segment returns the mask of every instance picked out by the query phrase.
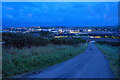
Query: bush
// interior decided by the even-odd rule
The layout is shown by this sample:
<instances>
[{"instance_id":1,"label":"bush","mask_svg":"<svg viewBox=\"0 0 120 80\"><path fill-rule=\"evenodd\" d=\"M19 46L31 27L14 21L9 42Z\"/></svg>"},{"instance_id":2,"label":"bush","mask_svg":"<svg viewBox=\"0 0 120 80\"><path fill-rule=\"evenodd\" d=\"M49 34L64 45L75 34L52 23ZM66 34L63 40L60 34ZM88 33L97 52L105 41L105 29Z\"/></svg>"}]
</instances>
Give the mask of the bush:
<instances>
[{"instance_id":1,"label":"bush","mask_svg":"<svg viewBox=\"0 0 120 80\"><path fill-rule=\"evenodd\" d=\"M4 33L2 34L3 38L2 36L3 43L4 42L6 43L3 45L7 46L11 46L19 48L27 47L36 46L44 45L48 44L48 40L35 36L32 36L28 34L16 33L18 34L14 33Z\"/></svg>"},{"instance_id":2,"label":"bush","mask_svg":"<svg viewBox=\"0 0 120 80\"><path fill-rule=\"evenodd\" d=\"M55 39L51 39L51 43L56 44L61 44L59 45L64 44L68 44L69 45L82 43L86 42L86 41L79 38L80 39L75 38L71 39L61 38L60 39L54 38Z\"/></svg>"},{"instance_id":3,"label":"bush","mask_svg":"<svg viewBox=\"0 0 120 80\"><path fill-rule=\"evenodd\" d=\"M49 39L39 37L37 36L32 35L28 34L16 33L3 33L2 35L4 36L2 38L4 39L2 39L6 48L6 46L11 47L11 46L14 47L21 48L25 47L29 47L30 48L32 46L44 46L48 44L49 43L61 45L62 44L72 45L86 42L87 41L80 39L82 38L69 38L71 39L67 38L58 38L60 39L55 38L51 39L47 38Z\"/></svg>"},{"instance_id":4,"label":"bush","mask_svg":"<svg viewBox=\"0 0 120 80\"><path fill-rule=\"evenodd\" d=\"M97 43L104 44L106 44L114 46L120 46L120 42L113 42L101 41L97 41Z\"/></svg>"}]
</instances>

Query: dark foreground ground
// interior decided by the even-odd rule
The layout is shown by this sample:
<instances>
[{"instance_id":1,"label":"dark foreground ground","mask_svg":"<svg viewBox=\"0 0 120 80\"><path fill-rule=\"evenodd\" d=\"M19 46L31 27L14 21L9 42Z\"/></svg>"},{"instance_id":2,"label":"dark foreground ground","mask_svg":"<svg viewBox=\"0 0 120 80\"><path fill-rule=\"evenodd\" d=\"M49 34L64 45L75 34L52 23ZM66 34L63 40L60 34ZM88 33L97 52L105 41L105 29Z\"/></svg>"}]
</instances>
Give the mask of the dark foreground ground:
<instances>
[{"instance_id":1,"label":"dark foreground ground","mask_svg":"<svg viewBox=\"0 0 120 80\"><path fill-rule=\"evenodd\" d=\"M110 68L109 65L108 61L106 60L104 56L101 52L94 44L90 43L87 49L84 53L73 58L69 60L64 62L51 67L41 72L36 74L32 74L28 76L25 76L25 78L114 78L114 77Z\"/></svg>"}]
</instances>

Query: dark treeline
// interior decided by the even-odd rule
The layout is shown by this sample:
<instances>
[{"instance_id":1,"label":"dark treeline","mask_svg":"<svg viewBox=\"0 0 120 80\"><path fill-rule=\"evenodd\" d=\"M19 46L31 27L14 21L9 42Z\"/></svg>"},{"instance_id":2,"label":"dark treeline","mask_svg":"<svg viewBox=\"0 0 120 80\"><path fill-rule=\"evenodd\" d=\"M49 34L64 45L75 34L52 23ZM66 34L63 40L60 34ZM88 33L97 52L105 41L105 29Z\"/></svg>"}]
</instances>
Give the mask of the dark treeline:
<instances>
[{"instance_id":1,"label":"dark treeline","mask_svg":"<svg viewBox=\"0 0 120 80\"><path fill-rule=\"evenodd\" d=\"M3 33L2 36L2 41L5 42L4 45L10 47L10 46L20 48L27 47L36 46L43 45L47 45L48 41L47 39L43 39L39 37L29 35L29 34L15 33Z\"/></svg>"},{"instance_id":2,"label":"dark treeline","mask_svg":"<svg viewBox=\"0 0 120 80\"><path fill-rule=\"evenodd\" d=\"M80 39L82 38L74 38L70 39L66 38L67 39L63 38L58 39L60 38L53 38L55 39L51 39L51 43L55 44L59 44L59 45L63 44L67 44L70 45L82 43L86 42L87 41Z\"/></svg>"},{"instance_id":3,"label":"dark treeline","mask_svg":"<svg viewBox=\"0 0 120 80\"><path fill-rule=\"evenodd\" d=\"M4 42L3 46L8 47L14 47L21 48L25 47L38 46L44 46L48 44L52 44L50 43L59 45L63 44L72 45L82 43L86 42L84 41L86 40L82 40L80 37L79 39L75 38L67 39L69 38L58 38L60 39L53 38L47 39L49 38L44 38L36 36L31 35L29 34L15 33L3 33L2 36L2 41Z\"/></svg>"},{"instance_id":4,"label":"dark treeline","mask_svg":"<svg viewBox=\"0 0 120 80\"><path fill-rule=\"evenodd\" d=\"M106 44L114 46L120 46L120 42L113 42L101 41L97 41L97 43L104 44Z\"/></svg>"}]
</instances>

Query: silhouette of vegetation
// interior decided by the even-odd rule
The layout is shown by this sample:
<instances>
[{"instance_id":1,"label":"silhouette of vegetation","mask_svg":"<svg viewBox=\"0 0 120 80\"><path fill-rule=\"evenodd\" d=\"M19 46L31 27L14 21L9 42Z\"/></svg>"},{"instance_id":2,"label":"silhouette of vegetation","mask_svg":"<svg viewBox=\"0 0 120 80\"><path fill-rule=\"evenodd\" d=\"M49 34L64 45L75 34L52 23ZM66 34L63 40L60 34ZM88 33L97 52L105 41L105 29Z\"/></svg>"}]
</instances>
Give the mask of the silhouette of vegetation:
<instances>
[{"instance_id":1,"label":"silhouette of vegetation","mask_svg":"<svg viewBox=\"0 0 120 80\"><path fill-rule=\"evenodd\" d=\"M41 37L49 37L51 33L48 31L40 31L39 33Z\"/></svg>"},{"instance_id":2,"label":"silhouette of vegetation","mask_svg":"<svg viewBox=\"0 0 120 80\"><path fill-rule=\"evenodd\" d=\"M2 36L2 41L5 42L4 45L10 47L10 46L20 48L26 47L37 46L43 46L48 44L48 40L46 39L41 38L36 36L33 36L28 34L16 33L18 34L14 33L4 33L2 34L3 38Z\"/></svg>"},{"instance_id":3,"label":"silhouette of vegetation","mask_svg":"<svg viewBox=\"0 0 120 80\"><path fill-rule=\"evenodd\" d=\"M40 35L43 35L41 36L36 36L29 34L15 33L3 33L2 35L3 37L2 38L3 42L6 42L2 45L9 47L15 47L19 48L28 47L30 48L32 46L44 46L48 44L52 44L50 43L55 44L59 44L57 45L65 44L72 45L86 42L87 41L80 39L82 38L72 38L70 39L66 38L68 39L64 38L57 38L59 39L53 38L47 38L49 37L45 38L45 36L46 36L50 34L47 32L45 32L45 35L44 34L44 32L41 32ZM44 35L44 38L43 36Z\"/></svg>"},{"instance_id":4,"label":"silhouette of vegetation","mask_svg":"<svg viewBox=\"0 0 120 80\"><path fill-rule=\"evenodd\" d=\"M114 46L120 46L120 42L113 42L101 41L97 41L97 43L104 44L106 44Z\"/></svg>"},{"instance_id":5,"label":"silhouette of vegetation","mask_svg":"<svg viewBox=\"0 0 120 80\"><path fill-rule=\"evenodd\" d=\"M78 38L67 39L69 38L59 38L61 39L57 38L59 39L55 38L51 40L51 43L56 44L61 44L59 45L64 44L69 44L70 45L82 43L86 42L87 41L83 40L80 38L76 39Z\"/></svg>"}]
</instances>

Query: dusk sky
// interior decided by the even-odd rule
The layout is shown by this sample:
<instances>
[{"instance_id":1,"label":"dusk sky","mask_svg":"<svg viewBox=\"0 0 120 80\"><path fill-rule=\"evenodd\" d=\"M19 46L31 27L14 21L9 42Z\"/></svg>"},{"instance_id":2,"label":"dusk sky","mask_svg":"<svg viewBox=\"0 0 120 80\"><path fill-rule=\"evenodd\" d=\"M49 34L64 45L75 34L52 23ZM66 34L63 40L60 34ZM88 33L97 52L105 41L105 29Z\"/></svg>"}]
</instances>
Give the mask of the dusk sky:
<instances>
[{"instance_id":1,"label":"dusk sky","mask_svg":"<svg viewBox=\"0 0 120 80\"><path fill-rule=\"evenodd\" d=\"M3 27L13 27L30 26L117 26L118 24L118 3L116 2L3 2L2 5L2 17Z\"/></svg>"}]
</instances>

